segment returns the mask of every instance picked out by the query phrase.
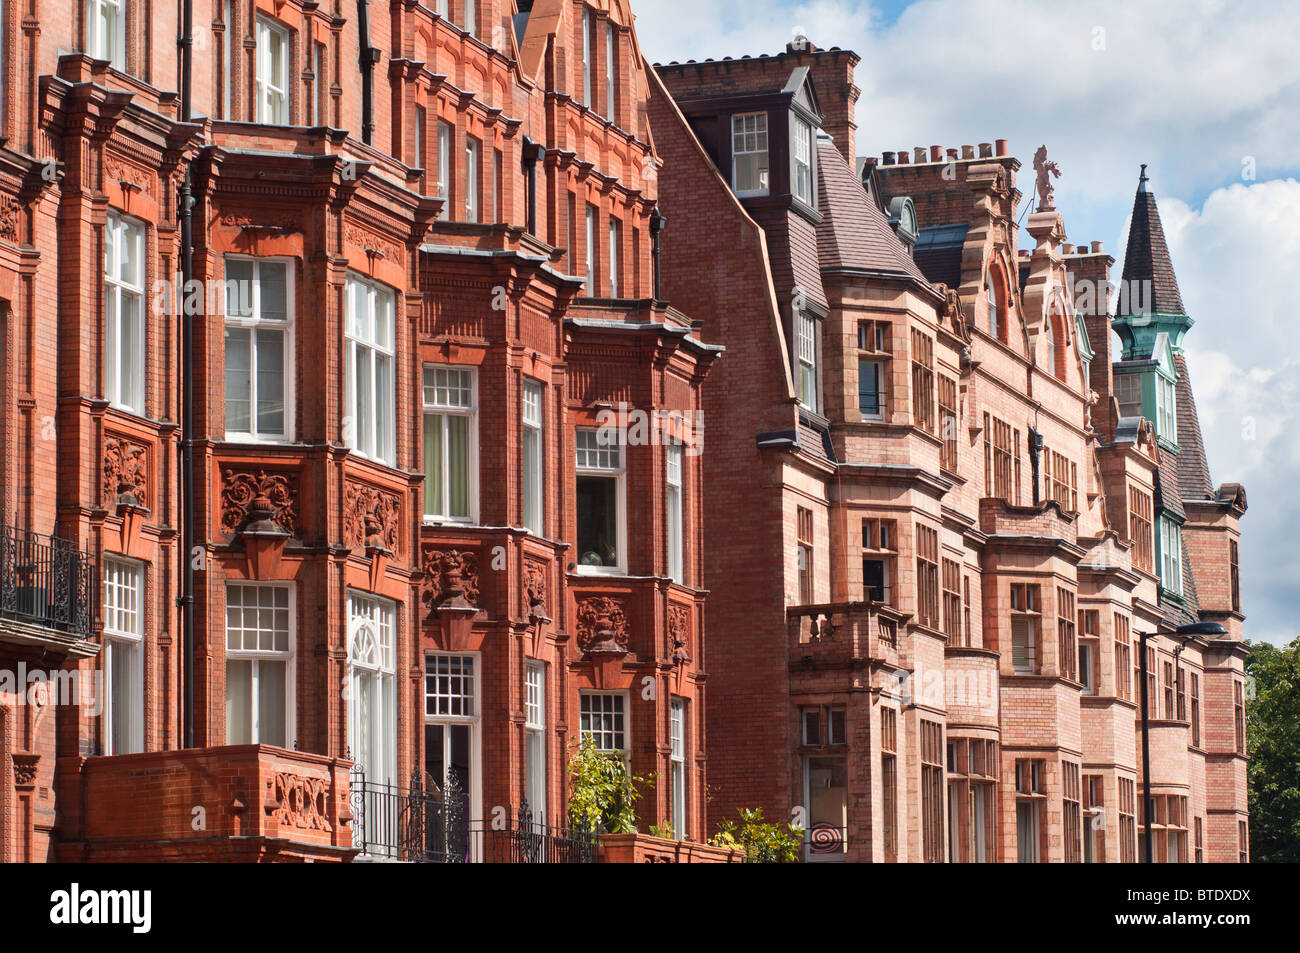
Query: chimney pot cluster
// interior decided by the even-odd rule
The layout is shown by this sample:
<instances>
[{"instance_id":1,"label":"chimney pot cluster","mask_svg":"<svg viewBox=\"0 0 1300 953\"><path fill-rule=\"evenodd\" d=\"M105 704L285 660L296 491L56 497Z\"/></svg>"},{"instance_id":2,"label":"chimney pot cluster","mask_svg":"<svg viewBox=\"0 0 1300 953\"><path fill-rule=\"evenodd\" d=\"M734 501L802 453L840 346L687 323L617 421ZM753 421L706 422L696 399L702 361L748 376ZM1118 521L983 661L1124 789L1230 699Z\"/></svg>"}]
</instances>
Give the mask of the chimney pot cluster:
<instances>
[{"instance_id":1,"label":"chimney pot cluster","mask_svg":"<svg viewBox=\"0 0 1300 953\"><path fill-rule=\"evenodd\" d=\"M980 158L1004 157L1008 155L1007 140L999 139L995 143L982 142L977 145L964 144L959 147L946 147L939 145L932 145L928 147L917 146L909 150L905 148L896 151L885 151L881 153L881 165L922 164L928 162L947 162Z\"/></svg>"}]
</instances>

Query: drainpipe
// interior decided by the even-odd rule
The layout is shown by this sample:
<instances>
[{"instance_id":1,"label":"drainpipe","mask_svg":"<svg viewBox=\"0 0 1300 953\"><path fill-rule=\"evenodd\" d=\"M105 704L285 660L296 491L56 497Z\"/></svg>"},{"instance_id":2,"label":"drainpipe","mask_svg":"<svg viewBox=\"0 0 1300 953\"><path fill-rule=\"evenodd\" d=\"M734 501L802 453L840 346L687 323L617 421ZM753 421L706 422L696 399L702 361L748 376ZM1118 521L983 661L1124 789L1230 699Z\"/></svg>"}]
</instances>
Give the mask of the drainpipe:
<instances>
[{"instance_id":1,"label":"drainpipe","mask_svg":"<svg viewBox=\"0 0 1300 953\"><path fill-rule=\"evenodd\" d=\"M652 245L652 262L653 296L655 300L663 300L661 272L661 233L667 226L667 220L656 206L651 213L649 226Z\"/></svg>"},{"instance_id":2,"label":"drainpipe","mask_svg":"<svg viewBox=\"0 0 1300 953\"><path fill-rule=\"evenodd\" d=\"M546 151L544 146L525 136L523 143L522 158L528 177L527 185L528 189L527 231L531 234L537 236L537 164L545 159Z\"/></svg>"},{"instance_id":3,"label":"drainpipe","mask_svg":"<svg viewBox=\"0 0 1300 953\"><path fill-rule=\"evenodd\" d=\"M183 629L183 747L192 748L195 743L194 658L195 654L194 584L196 539L195 527L194 418L194 316L186 304L189 284L193 277L192 185L191 164L187 160L180 192L179 205L182 247L181 252L182 287L180 291L182 330L182 426L183 432L182 455L182 534L183 588L181 602ZM181 75L181 99L180 118L183 123L191 122L192 66L192 0L183 0L181 34L179 38Z\"/></svg>"},{"instance_id":4,"label":"drainpipe","mask_svg":"<svg viewBox=\"0 0 1300 953\"><path fill-rule=\"evenodd\" d=\"M380 51L369 44L368 0L358 0L358 23L360 46L359 64L362 76L362 140L367 145L372 145L375 124L373 104L373 69L379 59Z\"/></svg>"},{"instance_id":5,"label":"drainpipe","mask_svg":"<svg viewBox=\"0 0 1300 953\"><path fill-rule=\"evenodd\" d=\"M1040 459L1044 441L1042 434L1033 428L1029 428L1029 447L1033 488L1033 502L1036 507L1040 501Z\"/></svg>"}]
</instances>

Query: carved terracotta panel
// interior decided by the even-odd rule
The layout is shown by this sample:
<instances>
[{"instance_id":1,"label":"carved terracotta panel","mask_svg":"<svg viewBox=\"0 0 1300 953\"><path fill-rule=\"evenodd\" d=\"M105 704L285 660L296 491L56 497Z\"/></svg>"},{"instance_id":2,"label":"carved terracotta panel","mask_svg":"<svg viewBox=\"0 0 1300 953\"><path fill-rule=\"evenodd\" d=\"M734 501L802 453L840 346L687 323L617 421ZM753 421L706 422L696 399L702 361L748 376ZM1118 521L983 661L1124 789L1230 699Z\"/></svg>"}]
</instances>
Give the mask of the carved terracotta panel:
<instances>
[{"instance_id":1,"label":"carved terracotta panel","mask_svg":"<svg viewBox=\"0 0 1300 953\"><path fill-rule=\"evenodd\" d=\"M221 497L221 531L227 535L235 535L249 518L255 503L264 503L270 511L270 518L290 534L296 534L299 514L299 475L295 472L244 471L227 468L223 473Z\"/></svg>"}]
</instances>

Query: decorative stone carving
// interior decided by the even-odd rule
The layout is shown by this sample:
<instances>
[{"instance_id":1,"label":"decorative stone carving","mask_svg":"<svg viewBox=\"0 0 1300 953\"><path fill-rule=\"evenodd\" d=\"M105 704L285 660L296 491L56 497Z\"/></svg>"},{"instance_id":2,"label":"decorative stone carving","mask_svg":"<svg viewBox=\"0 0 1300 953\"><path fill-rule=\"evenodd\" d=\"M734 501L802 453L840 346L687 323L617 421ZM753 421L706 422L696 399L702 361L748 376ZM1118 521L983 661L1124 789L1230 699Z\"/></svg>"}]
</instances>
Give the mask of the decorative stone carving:
<instances>
[{"instance_id":1,"label":"decorative stone carving","mask_svg":"<svg viewBox=\"0 0 1300 953\"><path fill-rule=\"evenodd\" d=\"M1034 156L1033 165L1036 172L1036 186L1039 210L1049 210L1054 209L1054 187L1051 183L1051 177L1059 178L1061 173L1057 163L1047 159L1047 145L1041 145Z\"/></svg>"},{"instance_id":2,"label":"decorative stone carving","mask_svg":"<svg viewBox=\"0 0 1300 953\"><path fill-rule=\"evenodd\" d=\"M144 170L124 161L118 157L106 154L103 159L104 176L105 182L116 182L125 187L129 187L149 195L153 194L153 176Z\"/></svg>"},{"instance_id":3,"label":"decorative stone carving","mask_svg":"<svg viewBox=\"0 0 1300 953\"><path fill-rule=\"evenodd\" d=\"M352 223L345 223L343 233L345 242L362 249L368 254L375 254L387 261L399 264L404 260L404 252L401 246L390 240L363 229Z\"/></svg>"},{"instance_id":4,"label":"decorative stone carving","mask_svg":"<svg viewBox=\"0 0 1300 953\"><path fill-rule=\"evenodd\" d=\"M33 786L35 782L40 755L32 753L16 753L12 755L14 780L15 786Z\"/></svg>"},{"instance_id":5,"label":"decorative stone carving","mask_svg":"<svg viewBox=\"0 0 1300 953\"><path fill-rule=\"evenodd\" d=\"M426 609L431 611L444 603L460 597L470 605L477 606L479 599L478 553L456 550L439 550L430 548L423 551L422 566L425 577L422 587L421 597Z\"/></svg>"},{"instance_id":6,"label":"decorative stone carving","mask_svg":"<svg viewBox=\"0 0 1300 953\"><path fill-rule=\"evenodd\" d=\"M667 653L674 663L680 663L689 662L690 610L688 606L672 604L668 608L667 620L668 627Z\"/></svg>"},{"instance_id":7,"label":"decorative stone carving","mask_svg":"<svg viewBox=\"0 0 1300 953\"><path fill-rule=\"evenodd\" d=\"M223 483L221 495L221 531L229 536L237 533L257 510L292 536L296 531L298 517L299 481L297 473L259 471L255 472L226 469L223 474Z\"/></svg>"},{"instance_id":8,"label":"decorative stone carving","mask_svg":"<svg viewBox=\"0 0 1300 953\"><path fill-rule=\"evenodd\" d=\"M103 480L103 501L106 506L129 505L147 507L147 450L145 446L122 437L110 437L105 440L105 448L102 466Z\"/></svg>"},{"instance_id":9,"label":"decorative stone carving","mask_svg":"<svg viewBox=\"0 0 1300 953\"><path fill-rule=\"evenodd\" d=\"M345 491L344 514L344 535L347 545L354 549L378 548L397 552L400 535L401 502L397 495L363 484L349 482Z\"/></svg>"},{"instance_id":10,"label":"decorative stone carving","mask_svg":"<svg viewBox=\"0 0 1300 953\"><path fill-rule=\"evenodd\" d=\"M629 648L629 637L626 618L622 602L612 597L593 596L580 601L577 610L577 643L582 652L627 652Z\"/></svg>"},{"instance_id":11,"label":"decorative stone carving","mask_svg":"<svg viewBox=\"0 0 1300 953\"><path fill-rule=\"evenodd\" d=\"M14 199L8 196L0 196L0 240L15 244L19 244L19 226L20 206Z\"/></svg>"},{"instance_id":12,"label":"decorative stone carving","mask_svg":"<svg viewBox=\"0 0 1300 953\"><path fill-rule=\"evenodd\" d=\"M526 561L524 567L524 592L530 620L536 621L547 617L546 601L546 569L543 564L531 561Z\"/></svg>"},{"instance_id":13,"label":"decorative stone carving","mask_svg":"<svg viewBox=\"0 0 1300 953\"><path fill-rule=\"evenodd\" d=\"M273 781L268 781L268 786L273 784L273 796L268 806L272 817L282 825L305 830L333 831L328 817L329 809L329 780L321 778L310 778L278 771Z\"/></svg>"}]
</instances>

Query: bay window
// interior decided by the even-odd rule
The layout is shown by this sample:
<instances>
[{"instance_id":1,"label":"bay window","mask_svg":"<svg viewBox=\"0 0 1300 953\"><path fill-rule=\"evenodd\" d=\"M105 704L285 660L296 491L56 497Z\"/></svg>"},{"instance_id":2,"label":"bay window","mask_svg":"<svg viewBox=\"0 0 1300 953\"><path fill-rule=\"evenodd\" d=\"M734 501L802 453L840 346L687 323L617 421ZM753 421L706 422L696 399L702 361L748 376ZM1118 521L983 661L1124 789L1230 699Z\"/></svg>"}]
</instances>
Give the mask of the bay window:
<instances>
[{"instance_id":1,"label":"bay window","mask_svg":"<svg viewBox=\"0 0 1300 953\"><path fill-rule=\"evenodd\" d=\"M288 584L232 584L227 587L226 602L226 744L259 744L291 747L293 740L292 644L291 627L290 590Z\"/></svg>"},{"instance_id":2,"label":"bay window","mask_svg":"<svg viewBox=\"0 0 1300 953\"><path fill-rule=\"evenodd\" d=\"M225 386L226 439L283 440L290 438L291 414L285 413L292 382L291 364L293 307L288 263L281 261L230 257L226 259Z\"/></svg>"},{"instance_id":3,"label":"bay window","mask_svg":"<svg viewBox=\"0 0 1300 953\"><path fill-rule=\"evenodd\" d=\"M1161 586L1177 595L1182 593L1181 539L1181 526L1168 517L1162 516L1159 521L1160 534L1159 539L1161 559Z\"/></svg>"},{"instance_id":4,"label":"bay window","mask_svg":"<svg viewBox=\"0 0 1300 953\"><path fill-rule=\"evenodd\" d=\"M425 515L436 519L466 521L474 521L477 498L477 450L476 375L472 368L425 366L423 388L424 422Z\"/></svg>"},{"instance_id":5,"label":"bay window","mask_svg":"<svg viewBox=\"0 0 1300 953\"><path fill-rule=\"evenodd\" d=\"M144 626L143 597L143 570L138 564L106 558L103 563L104 670L106 681L103 729L104 753L110 755L136 753L144 750L144 721L143 648Z\"/></svg>"},{"instance_id":6,"label":"bay window","mask_svg":"<svg viewBox=\"0 0 1300 953\"><path fill-rule=\"evenodd\" d=\"M256 122L275 125L287 125L289 120L289 34L284 28L264 18L257 19L256 62Z\"/></svg>"},{"instance_id":7,"label":"bay window","mask_svg":"<svg viewBox=\"0 0 1300 953\"><path fill-rule=\"evenodd\" d=\"M732 115L732 185L738 196L745 197L768 195L769 190L769 171L767 117L765 111Z\"/></svg>"},{"instance_id":8,"label":"bay window","mask_svg":"<svg viewBox=\"0 0 1300 953\"><path fill-rule=\"evenodd\" d=\"M105 258L104 308L105 338L105 396L113 406L139 414L144 412L145 321L144 316L144 226L109 211L104 232Z\"/></svg>"},{"instance_id":9,"label":"bay window","mask_svg":"<svg viewBox=\"0 0 1300 953\"><path fill-rule=\"evenodd\" d=\"M390 289L349 274L346 290L345 360L346 419L344 430L346 444L360 455L391 466L395 461L394 295Z\"/></svg>"},{"instance_id":10,"label":"bay window","mask_svg":"<svg viewBox=\"0 0 1300 953\"><path fill-rule=\"evenodd\" d=\"M617 434L603 429L579 428L576 435L578 571L592 573L615 573L625 569L625 500L623 447Z\"/></svg>"}]
</instances>

